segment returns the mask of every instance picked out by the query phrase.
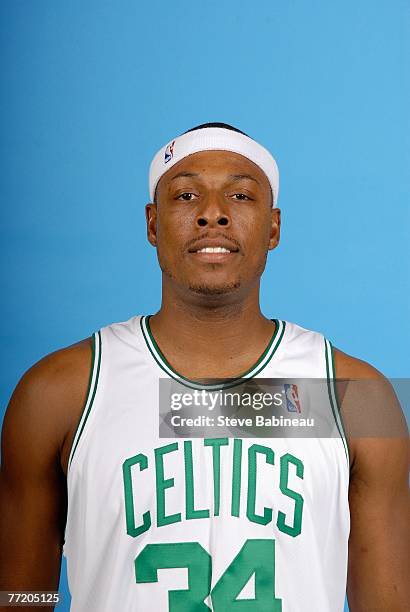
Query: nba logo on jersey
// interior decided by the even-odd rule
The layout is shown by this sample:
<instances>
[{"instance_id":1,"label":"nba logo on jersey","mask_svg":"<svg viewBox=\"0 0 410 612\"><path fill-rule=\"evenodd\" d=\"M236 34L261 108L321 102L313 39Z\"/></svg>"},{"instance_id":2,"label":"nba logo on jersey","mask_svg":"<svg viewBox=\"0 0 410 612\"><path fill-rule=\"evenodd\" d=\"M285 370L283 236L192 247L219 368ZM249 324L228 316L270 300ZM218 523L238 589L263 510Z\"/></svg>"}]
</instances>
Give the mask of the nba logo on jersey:
<instances>
[{"instance_id":1,"label":"nba logo on jersey","mask_svg":"<svg viewBox=\"0 0 410 612\"><path fill-rule=\"evenodd\" d=\"M164 160L165 164L169 162L172 159L173 155L175 139L166 147L165 152L165 156Z\"/></svg>"},{"instance_id":2,"label":"nba logo on jersey","mask_svg":"<svg viewBox=\"0 0 410 612\"><path fill-rule=\"evenodd\" d=\"M301 413L301 407L299 398L298 393L298 389L296 384L285 383L284 386L287 408L288 412L296 412Z\"/></svg>"}]
</instances>

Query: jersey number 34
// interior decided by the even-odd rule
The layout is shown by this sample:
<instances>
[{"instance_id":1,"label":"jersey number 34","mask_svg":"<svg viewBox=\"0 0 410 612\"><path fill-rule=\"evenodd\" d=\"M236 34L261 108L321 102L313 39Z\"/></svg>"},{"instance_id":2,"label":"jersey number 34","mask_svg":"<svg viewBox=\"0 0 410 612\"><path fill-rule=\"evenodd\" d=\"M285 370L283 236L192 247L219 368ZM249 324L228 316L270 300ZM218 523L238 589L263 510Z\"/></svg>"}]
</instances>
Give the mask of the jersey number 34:
<instances>
[{"instance_id":1,"label":"jersey number 34","mask_svg":"<svg viewBox=\"0 0 410 612\"><path fill-rule=\"evenodd\" d=\"M271 539L249 539L244 545L212 589L211 590L212 560L208 552L197 542L188 542L156 544L148 544L135 559L136 583L151 583L158 582L158 570L169 568L188 568L188 589L180 590L172 590L168 592L169 612L206 612L211 609L203 601L210 595L212 602L212 609L217 612L282 612L282 600L275 597L275 541ZM237 597L254 574L255 576L255 597L251 599L242 599Z\"/></svg>"}]
</instances>

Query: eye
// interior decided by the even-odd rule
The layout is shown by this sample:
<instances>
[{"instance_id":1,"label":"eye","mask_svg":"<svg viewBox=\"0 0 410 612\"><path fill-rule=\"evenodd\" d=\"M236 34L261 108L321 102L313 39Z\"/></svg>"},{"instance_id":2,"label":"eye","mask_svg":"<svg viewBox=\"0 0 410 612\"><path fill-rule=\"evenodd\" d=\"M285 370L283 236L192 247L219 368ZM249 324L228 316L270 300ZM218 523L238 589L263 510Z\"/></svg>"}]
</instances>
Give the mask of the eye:
<instances>
[{"instance_id":1,"label":"eye","mask_svg":"<svg viewBox=\"0 0 410 612\"><path fill-rule=\"evenodd\" d=\"M232 195L233 198L237 200L243 201L244 200L251 200L251 198L245 194L241 193L236 193Z\"/></svg>"},{"instance_id":2,"label":"eye","mask_svg":"<svg viewBox=\"0 0 410 612\"><path fill-rule=\"evenodd\" d=\"M176 198L177 200L190 201L195 197L197 196L191 192L183 192Z\"/></svg>"}]
</instances>

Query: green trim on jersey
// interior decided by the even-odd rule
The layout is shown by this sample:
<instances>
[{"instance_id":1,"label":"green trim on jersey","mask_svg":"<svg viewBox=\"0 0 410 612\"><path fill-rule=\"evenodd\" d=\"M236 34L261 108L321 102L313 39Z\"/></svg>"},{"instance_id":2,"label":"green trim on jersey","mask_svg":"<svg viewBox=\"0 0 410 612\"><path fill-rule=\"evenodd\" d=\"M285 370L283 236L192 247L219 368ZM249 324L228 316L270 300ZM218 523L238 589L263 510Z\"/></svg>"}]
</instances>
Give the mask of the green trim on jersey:
<instances>
[{"instance_id":1,"label":"green trim on jersey","mask_svg":"<svg viewBox=\"0 0 410 612\"><path fill-rule=\"evenodd\" d=\"M275 326L275 330L266 348L255 364L242 375L234 378L225 383L213 384L201 384L185 377L176 371L166 359L155 340L149 325L149 320L151 315L141 317L140 324L143 336L149 350L156 363L165 373L185 386L196 389L201 389L216 390L229 388L238 384L238 382L244 378L253 378L263 370L269 362L279 346L282 340L286 326L286 322L281 320L273 319Z\"/></svg>"},{"instance_id":2,"label":"green trim on jersey","mask_svg":"<svg viewBox=\"0 0 410 612\"><path fill-rule=\"evenodd\" d=\"M341 411L337 396L335 382L335 374L334 361L333 346L329 340L325 339L325 349L326 369L328 389L330 402L336 425L343 443L349 467L350 467L350 456L347 438L343 424Z\"/></svg>"},{"instance_id":3,"label":"green trim on jersey","mask_svg":"<svg viewBox=\"0 0 410 612\"><path fill-rule=\"evenodd\" d=\"M77 426L69 458L67 471L69 471L75 451L77 447L93 404L96 392L100 370L102 348L101 335L100 330L92 335L92 362L85 404L84 405L81 418Z\"/></svg>"}]
</instances>

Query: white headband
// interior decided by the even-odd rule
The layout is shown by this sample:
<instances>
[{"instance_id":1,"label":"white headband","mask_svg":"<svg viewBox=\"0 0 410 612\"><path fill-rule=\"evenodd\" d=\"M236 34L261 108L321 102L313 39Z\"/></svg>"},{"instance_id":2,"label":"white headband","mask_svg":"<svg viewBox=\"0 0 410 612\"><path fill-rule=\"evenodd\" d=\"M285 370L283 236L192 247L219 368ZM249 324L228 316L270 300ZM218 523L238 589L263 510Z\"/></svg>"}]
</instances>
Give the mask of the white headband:
<instances>
[{"instance_id":1,"label":"white headband","mask_svg":"<svg viewBox=\"0 0 410 612\"><path fill-rule=\"evenodd\" d=\"M151 201L154 201L155 190L159 180L170 168L187 156L201 151L212 150L224 150L240 154L252 161L265 173L271 186L273 197L273 206L277 205L279 186L279 174L276 162L268 150L246 135L226 128L210 127L196 130L183 134L173 140L158 151L151 162L149 174L149 192Z\"/></svg>"}]
</instances>

